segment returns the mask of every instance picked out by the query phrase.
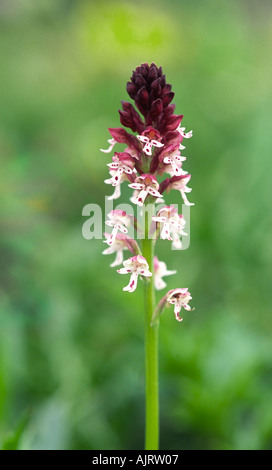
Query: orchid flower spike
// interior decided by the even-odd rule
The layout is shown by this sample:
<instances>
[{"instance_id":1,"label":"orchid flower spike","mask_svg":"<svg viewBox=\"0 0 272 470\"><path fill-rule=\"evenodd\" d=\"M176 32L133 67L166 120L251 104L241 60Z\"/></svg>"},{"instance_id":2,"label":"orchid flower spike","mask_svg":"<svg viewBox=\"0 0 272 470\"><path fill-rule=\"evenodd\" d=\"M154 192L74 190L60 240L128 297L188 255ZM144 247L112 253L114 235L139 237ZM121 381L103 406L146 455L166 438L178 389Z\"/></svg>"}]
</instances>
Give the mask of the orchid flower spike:
<instances>
[{"instance_id":1,"label":"orchid flower spike","mask_svg":"<svg viewBox=\"0 0 272 470\"><path fill-rule=\"evenodd\" d=\"M116 271L120 274L124 274L131 273L129 284L123 288L123 291L133 292L136 289L138 277L139 275L143 276L148 277L152 276L152 274L149 270L148 264L145 258L139 255L132 257L127 260L123 262L124 267Z\"/></svg>"},{"instance_id":2,"label":"orchid flower spike","mask_svg":"<svg viewBox=\"0 0 272 470\"><path fill-rule=\"evenodd\" d=\"M153 175L143 174L137 178L134 183L127 185L137 191L131 199L132 202L142 207L148 194L157 198L161 198L163 196L158 192L159 184L156 179Z\"/></svg>"},{"instance_id":3,"label":"orchid flower spike","mask_svg":"<svg viewBox=\"0 0 272 470\"><path fill-rule=\"evenodd\" d=\"M156 216L152 217L152 220L162 225L160 235L162 239L167 239L172 242L172 247L176 249L181 249L182 245L180 239L180 235L187 235L183 230L186 223L182 215L179 215L176 208L172 205L170 206L166 206L159 210Z\"/></svg>"},{"instance_id":4,"label":"orchid flower spike","mask_svg":"<svg viewBox=\"0 0 272 470\"><path fill-rule=\"evenodd\" d=\"M165 262L161 261L160 262L156 256L154 258L154 282L155 288L156 290L160 290L166 287L167 284L161 279L165 276L176 274L177 270L168 270Z\"/></svg>"},{"instance_id":5,"label":"orchid flower spike","mask_svg":"<svg viewBox=\"0 0 272 470\"><path fill-rule=\"evenodd\" d=\"M131 216L127 215L125 211L119 210L112 210L108 215L109 220L105 222L108 226L112 226L113 228L112 232L108 238L108 239L103 242L106 243L110 246L115 242L116 236L119 230L120 231L126 234L128 231L127 227L129 226L130 222Z\"/></svg>"},{"instance_id":6,"label":"orchid flower spike","mask_svg":"<svg viewBox=\"0 0 272 470\"><path fill-rule=\"evenodd\" d=\"M182 307L186 310L189 311L195 310L188 305L188 302L192 299L191 295L188 291L188 288L178 288L176 289L170 290L167 294L166 300L169 307L169 304L173 304L174 308L175 318L180 322L184 319L179 315Z\"/></svg>"},{"instance_id":7,"label":"orchid flower spike","mask_svg":"<svg viewBox=\"0 0 272 470\"><path fill-rule=\"evenodd\" d=\"M170 84L166 82L166 78L161 67L157 67L154 63L150 64L144 63L134 70L126 88L129 96L134 102L121 101L123 108L119 110L121 127L109 128L110 136L108 149L100 149L106 154L112 152L117 143L126 146L122 152L115 152L110 163L108 163L110 176L104 180L106 184L113 186L115 192L107 199L117 199L121 194L121 185L125 180L133 191L131 201L142 208L149 200L154 204L162 202L162 208L152 218L152 223L148 229L149 234L160 233L160 238L172 241L172 247L176 249L182 249L181 237L187 235L184 230L186 223L183 217L173 205L166 206L163 199L164 193L168 193L172 190L178 190L185 205L189 206L194 205L187 200L187 194L192 190L188 186L191 176L183 167L186 158L180 154L185 147L183 141L192 137L193 131L187 132L185 128L180 126L183 116L174 114L175 106L172 102L175 95ZM166 264L156 257L149 261L153 266L148 267L148 262L142 254L147 257L147 244L142 244L142 251L136 240L127 236L129 224L139 233L140 223L136 218L122 210L112 210L108 215L107 225L112 227L112 233L106 233L104 242L109 246L102 253L106 255L117 254L110 266L124 265L117 272L121 274L130 273L130 283L123 289L131 293L136 289L138 276L150 277L154 271L154 286L158 291L166 287L164 277L175 274L175 270L168 270ZM191 297L187 289L174 289L161 299L158 308L154 313L156 320L160 311L166 305L174 304L176 319L181 321L179 314L182 307L191 311L188 303ZM124 250L130 250L132 257L124 261ZM148 288L153 289L153 283L149 283Z\"/></svg>"}]
</instances>

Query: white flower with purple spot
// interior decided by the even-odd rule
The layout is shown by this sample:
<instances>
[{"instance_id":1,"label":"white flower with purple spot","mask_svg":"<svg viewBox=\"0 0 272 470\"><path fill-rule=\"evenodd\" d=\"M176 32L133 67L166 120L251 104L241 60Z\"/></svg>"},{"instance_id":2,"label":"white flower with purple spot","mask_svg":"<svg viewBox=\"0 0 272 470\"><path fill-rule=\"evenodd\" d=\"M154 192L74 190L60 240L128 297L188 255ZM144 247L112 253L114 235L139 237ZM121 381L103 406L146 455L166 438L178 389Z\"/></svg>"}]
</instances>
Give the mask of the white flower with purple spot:
<instances>
[{"instance_id":1,"label":"white flower with purple spot","mask_svg":"<svg viewBox=\"0 0 272 470\"><path fill-rule=\"evenodd\" d=\"M137 135L137 137L141 142L145 144L143 148L143 152L148 156L152 155L152 147L163 147L164 144L161 143L161 137L158 131L150 126L140 135Z\"/></svg>"},{"instance_id":2,"label":"white flower with purple spot","mask_svg":"<svg viewBox=\"0 0 272 470\"><path fill-rule=\"evenodd\" d=\"M125 152L121 153L116 152L114 156L112 158L112 162L106 165L111 169L109 170L114 171L114 175L109 179L105 180L106 185L107 184L112 184L112 186L116 186L118 185L120 180L123 173L130 175L133 173L134 165L135 163L131 157L131 155Z\"/></svg>"},{"instance_id":3,"label":"white flower with purple spot","mask_svg":"<svg viewBox=\"0 0 272 470\"><path fill-rule=\"evenodd\" d=\"M127 241L128 237L124 234L120 233L122 234L117 233L114 242L106 249L101 254L108 255L116 253L116 255L115 260L109 265L112 267L118 266L122 264L123 262L123 251L128 249ZM105 236L108 240L111 234L105 233Z\"/></svg>"},{"instance_id":4,"label":"white flower with purple spot","mask_svg":"<svg viewBox=\"0 0 272 470\"><path fill-rule=\"evenodd\" d=\"M148 263L144 257L140 255L132 257L127 260L123 262L124 267L116 271L120 274L131 274L129 284L123 288L123 291L134 292L137 286L138 276L150 277L152 274L149 269Z\"/></svg>"},{"instance_id":5,"label":"white flower with purple spot","mask_svg":"<svg viewBox=\"0 0 272 470\"><path fill-rule=\"evenodd\" d=\"M167 284L161 279L165 276L176 274L177 270L168 270L165 262L161 261L160 262L156 256L154 258L154 285L156 290L160 290L166 287Z\"/></svg>"},{"instance_id":6,"label":"white flower with purple spot","mask_svg":"<svg viewBox=\"0 0 272 470\"><path fill-rule=\"evenodd\" d=\"M171 290L170 290L167 295L166 300L169 307L169 303L174 305L174 309L175 317L180 323L183 319L179 314L180 314L181 308L183 308L188 311L190 311L194 310L188 304L191 299L192 299L191 295L188 291L188 288L179 288Z\"/></svg>"},{"instance_id":7,"label":"white flower with purple spot","mask_svg":"<svg viewBox=\"0 0 272 470\"><path fill-rule=\"evenodd\" d=\"M134 172L134 167L135 163L133 159L129 153L124 152L122 153L116 153L112 158L112 162L108 164L110 170L111 178L104 180L105 184L111 184L115 189L114 193L108 197L109 200L116 199L120 196L121 192L120 188L121 184L124 180L128 180L133 181L132 176L131 176Z\"/></svg>"},{"instance_id":8,"label":"white flower with purple spot","mask_svg":"<svg viewBox=\"0 0 272 470\"><path fill-rule=\"evenodd\" d=\"M136 191L131 199L132 202L142 207L148 194L154 197L158 198L162 198L162 195L158 192L159 184L154 176L148 174L144 174L135 179L134 183L127 185L132 188Z\"/></svg>"},{"instance_id":9,"label":"white flower with purple spot","mask_svg":"<svg viewBox=\"0 0 272 470\"><path fill-rule=\"evenodd\" d=\"M163 149L160 153L159 155L159 159L163 166L160 172L160 174L162 170L167 173L168 173L172 176L174 175L178 176L188 174L188 172L183 170L182 167L182 162L186 160L186 157L180 155L180 152L179 147L180 146L171 144Z\"/></svg>"},{"instance_id":10,"label":"white flower with purple spot","mask_svg":"<svg viewBox=\"0 0 272 470\"><path fill-rule=\"evenodd\" d=\"M166 189L166 193L173 189L176 190L180 191L184 204L188 206L192 206L195 204L189 202L186 194L191 192L192 190L191 188L187 187L187 185L191 178L191 174L187 175L173 176L170 181Z\"/></svg>"},{"instance_id":11,"label":"white flower with purple spot","mask_svg":"<svg viewBox=\"0 0 272 470\"><path fill-rule=\"evenodd\" d=\"M176 208L172 205L170 206L166 206L161 209L157 214L157 215L152 217L152 220L160 224L161 226L160 233L161 239L167 239L172 242L172 248L177 249L182 249L182 244L180 240L180 236L187 235L183 230L186 223L182 215L179 215Z\"/></svg>"},{"instance_id":12,"label":"white flower with purple spot","mask_svg":"<svg viewBox=\"0 0 272 470\"><path fill-rule=\"evenodd\" d=\"M128 231L127 227L129 226L130 222L131 216L127 215L125 211L119 210L112 210L108 215L109 220L105 221L106 225L114 227L113 228L112 232L109 236L108 239L103 242L106 243L110 246L115 242L116 236L119 230L120 231L126 234Z\"/></svg>"}]
</instances>

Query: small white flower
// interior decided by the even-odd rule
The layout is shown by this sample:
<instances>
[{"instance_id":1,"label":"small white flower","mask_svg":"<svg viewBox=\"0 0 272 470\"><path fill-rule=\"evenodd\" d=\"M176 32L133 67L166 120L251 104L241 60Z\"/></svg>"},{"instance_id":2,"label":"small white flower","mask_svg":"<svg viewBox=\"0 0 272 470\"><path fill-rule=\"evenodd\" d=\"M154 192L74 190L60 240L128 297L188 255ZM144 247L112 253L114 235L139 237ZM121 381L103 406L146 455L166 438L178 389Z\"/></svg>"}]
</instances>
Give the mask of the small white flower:
<instances>
[{"instance_id":1,"label":"small white flower","mask_svg":"<svg viewBox=\"0 0 272 470\"><path fill-rule=\"evenodd\" d=\"M133 160L129 154L123 153L117 154L119 153L115 153L115 154L112 158L113 161L107 165L110 169L112 176L111 178L104 181L107 184L111 184L112 186L116 186L121 183L120 182L121 178L124 173L127 175L131 175L133 172L135 162Z\"/></svg>"},{"instance_id":2,"label":"small white flower","mask_svg":"<svg viewBox=\"0 0 272 470\"><path fill-rule=\"evenodd\" d=\"M152 155L152 147L163 147L164 144L161 143L161 137L158 131L150 126L145 129L145 130L141 135L137 135L138 139L145 144L143 148L143 152L148 156Z\"/></svg>"},{"instance_id":3,"label":"small white flower","mask_svg":"<svg viewBox=\"0 0 272 470\"><path fill-rule=\"evenodd\" d=\"M112 157L112 162L108 164L110 171L111 178L104 180L105 183L112 185L115 189L114 193L108 197L108 200L111 200L119 198L121 194L121 183L126 180L134 181L130 176L135 172L134 168L135 162L131 155L127 152L117 153Z\"/></svg>"},{"instance_id":4,"label":"small white flower","mask_svg":"<svg viewBox=\"0 0 272 470\"><path fill-rule=\"evenodd\" d=\"M124 250L128 250L128 247L126 243L126 239L127 239L126 235L117 233L114 242L106 249L102 252L102 254L107 255L111 254L116 253L116 257L114 261L110 264L111 268L119 265L123 263L123 252ZM105 233L106 238L109 239L110 235L111 234Z\"/></svg>"},{"instance_id":5,"label":"small white flower","mask_svg":"<svg viewBox=\"0 0 272 470\"><path fill-rule=\"evenodd\" d=\"M130 222L130 216L127 215L125 211L119 210L112 210L108 215L109 220L105 222L108 226L112 226L113 228L112 232L109 236L108 239L103 242L106 243L110 246L115 242L116 236L119 230L120 231L125 234L129 231L128 230L127 228Z\"/></svg>"},{"instance_id":6,"label":"small white flower","mask_svg":"<svg viewBox=\"0 0 272 470\"><path fill-rule=\"evenodd\" d=\"M136 289L137 285L138 277L139 275L143 276L148 277L152 276L152 274L149 270L148 264L145 258L140 255L132 257L127 260L123 262L124 267L116 271L121 274L131 274L129 284L122 289L125 291L132 292Z\"/></svg>"},{"instance_id":7,"label":"small white flower","mask_svg":"<svg viewBox=\"0 0 272 470\"><path fill-rule=\"evenodd\" d=\"M152 147L162 147L163 145L162 143L154 139L150 140L147 136L137 135L137 137L141 142L145 143L144 147L143 148L143 152L150 156L152 153Z\"/></svg>"},{"instance_id":8,"label":"small white flower","mask_svg":"<svg viewBox=\"0 0 272 470\"><path fill-rule=\"evenodd\" d=\"M167 239L172 242L172 248L178 249L182 249L182 244L180 240L180 235L187 235L183 230L186 223L182 215L179 215L177 211L174 206L165 206L158 212L156 216L152 217L152 220L162 225L160 235L162 239Z\"/></svg>"},{"instance_id":9,"label":"small white flower","mask_svg":"<svg viewBox=\"0 0 272 470\"><path fill-rule=\"evenodd\" d=\"M183 318L179 316L182 306L185 310L190 311L194 310L188 304L188 302L192 299L191 295L188 291L188 288L177 288L179 289L174 289L168 292L166 299L168 304L174 304L174 309L175 317L180 323L183 319Z\"/></svg>"},{"instance_id":10,"label":"small white flower","mask_svg":"<svg viewBox=\"0 0 272 470\"><path fill-rule=\"evenodd\" d=\"M187 175L175 176L170 180L170 182L166 189L166 192L168 192L172 189L175 189L179 191L182 197L184 204L188 206L193 206L194 204L195 203L190 203L187 198L186 193L190 193L192 190L191 188L187 187L187 185L191 178L191 174Z\"/></svg>"},{"instance_id":11,"label":"small white flower","mask_svg":"<svg viewBox=\"0 0 272 470\"><path fill-rule=\"evenodd\" d=\"M158 192L159 184L156 179L153 175L144 174L135 179L134 183L127 185L137 191L131 199L132 202L142 207L148 194L157 198L162 198L162 195Z\"/></svg>"},{"instance_id":12,"label":"small white flower","mask_svg":"<svg viewBox=\"0 0 272 470\"><path fill-rule=\"evenodd\" d=\"M169 170L166 166L165 170L165 171L171 175L171 176L174 175L178 176L187 174L188 172L183 170L181 167L182 166L182 162L186 160L186 157L180 155L179 149L175 151L170 153L163 158L163 161L165 165L170 165L170 166Z\"/></svg>"},{"instance_id":13,"label":"small white flower","mask_svg":"<svg viewBox=\"0 0 272 470\"><path fill-rule=\"evenodd\" d=\"M161 261L159 261L157 257L154 257L154 281L155 289L160 290L166 287L166 283L161 279L165 276L170 276L168 275L176 274L177 270L171 270L173 271L168 270L165 262Z\"/></svg>"},{"instance_id":14,"label":"small white flower","mask_svg":"<svg viewBox=\"0 0 272 470\"><path fill-rule=\"evenodd\" d=\"M186 159L186 157L180 155L180 149L179 144L169 144L163 148L159 154L160 165L158 169L159 174L167 173L173 176L178 176L187 174L189 172L182 170L182 164Z\"/></svg>"}]
</instances>

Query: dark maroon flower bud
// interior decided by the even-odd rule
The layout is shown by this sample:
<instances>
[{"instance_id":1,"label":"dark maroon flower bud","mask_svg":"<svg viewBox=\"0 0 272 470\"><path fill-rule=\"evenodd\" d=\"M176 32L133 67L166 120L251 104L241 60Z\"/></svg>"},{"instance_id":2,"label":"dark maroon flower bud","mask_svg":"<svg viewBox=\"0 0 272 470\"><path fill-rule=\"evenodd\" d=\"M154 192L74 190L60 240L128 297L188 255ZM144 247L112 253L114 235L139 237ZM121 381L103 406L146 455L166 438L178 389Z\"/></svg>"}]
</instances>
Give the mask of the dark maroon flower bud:
<instances>
[{"instance_id":1,"label":"dark maroon flower bud","mask_svg":"<svg viewBox=\"0 0 272 470\"><path fill-rule=\"evenodd\" d=\"M175 92L171 92L163 94L162 99L163 107L167 107L173 99L175 94L173 93Z\"/></svg>"},{"instance_id":2,"label":"dark maroon flower bud","mask_svg":"<svg viewBox=\"0 0 272 470\"><path fill-rule=\"evenodd\" d=\"M149 95L144 85L143 87L141 87L137 94L135 98L135 103L140 112L145 116L148 114L149 108Z\"/></svg>"},{"instance_id":3,"label":"dark maroon flower bud","mask_svg":"<svg viewBox=\"0 0 272 470\"><path fill-rule=\"evenodd\" d=\"M127 85L127 92L132 99L134 99L137 93L138 89L136 85L131 82L128 82Z\"/></svg>"},{"instance_id":4,"label":"dark maroon flower bud","mask_svg":"<svg viewBox=\"0 0 272 470\"><path fill-rule=\"evenodd\" d=\"M163 109L163 104L161 99L159 97L158 99L154 101L151 105L150 115L153 121L156 121L159 115L162 113Z\"/></svg>"},{"instance_id":5,"label":"dark maroon flower bud","mask_svg":"<svg viewBox=\"0 0 272 470\"><path fill-rule=\"evenodd\" d=\"M183 115L176 115L172 114L167 118L165 128L166 131L173 131L177 129L181 122L183 118Z\"/></svg>"},{"instance_id":6,"label":"dark maroon flower bud","mask_svg":"<svg viewBox=\"0 0 272 470\"><path fill-rule=\"evenodd\" d=\"M176 131L169 131L165 134L163 142L165 146L166 145L175 144L173 145L179 144L182 142L183 138L179 131L175 130Z\"/></svg>"},{"instance_id":7,"label":"dark maroon flower bud","mask_svg":"<svg viewBox=\"0 0 272 470\"><path fill-rule=\"evenodd\" d=\"M128 145L128 147L133 149L140 157L141 153L141 148L140 148L138 139L134 136L128 133L125 129L121 128L109 128L109 131L112 136L116 142L120 143L124 143Z\"/></svg>"},{"instance_id":8,"label":"dark maroon flower bud","mask_svg":"<svg viewBox=\"0 0 272 470\"><path fill-rule=\"evenodd\" d=\"M136 106L145 118L145 125L155 127L161 122L160 131L161 134L173 129L171 125L173 121L169 124L171 127L167 129L167 117L173 114L174 108L172 105L168 110L168 108L175 94L171 90L171 85L166 83L165 75L163 75L161 67L158 68L153 62L150 66L146 63L145 63L135 69L132 74L131 81L127 83L127 91L129 95L135 102ZM128 124L127 116L122 115L122 120Z\"/></svg>"},{"instance_id":9,"label":"dark maroon flower bud","mask_svg":"<svg viewBox=\"0 0 272 470\"><path fill-rule=\"evenodd\" d=\"M166 178L166 179L162 181L159 188L159 191L162 195L163 193L167 188L170 182L170 178Z\"/></svg>"},{"instance_id":10,"label":"dark maroon flower bud","mask_svg":"<svg viewBox=\"0 0 272 470\"><path fill-rule=\"evenodd\" d=\"M155 96L155 94L160 97L161 93L161 79L160 77L158 78L151 84L151 88Z\"/></svg>"},{"instance_id":11,"label":"dark maroon flower bud","mask_svg":"<svg viewBox=\"0 0 272 470\"><path fill-rule=\"evenodd\" d=\"M121 124L122 124L126 127L128 127L134 132L142 133L145 127L143 122L139 114L135 109L131 103L123 101L122 103L123 111L119 110Z\"/></svg>"},{"instance_id":12,"label":"dark maroon flower bud","mask_svg":"<svg viewBox=\"0 0 272 470\"><path fill-rule=\"evenodd\" d=\"M135 74L135 83L138 88L142 88L142 87L147 85L147 82L146 81L140 73L139 72L136 76Z\"/></svg>"}]
</instances>

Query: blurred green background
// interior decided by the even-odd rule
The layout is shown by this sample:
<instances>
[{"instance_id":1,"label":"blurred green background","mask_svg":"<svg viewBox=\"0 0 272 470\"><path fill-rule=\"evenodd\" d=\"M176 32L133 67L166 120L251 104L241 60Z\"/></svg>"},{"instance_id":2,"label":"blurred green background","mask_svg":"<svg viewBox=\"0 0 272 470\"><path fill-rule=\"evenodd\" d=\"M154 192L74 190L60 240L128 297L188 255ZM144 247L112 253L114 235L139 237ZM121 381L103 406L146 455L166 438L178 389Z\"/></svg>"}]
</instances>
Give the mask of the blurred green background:
<instances>
[{"instance_id":1,"label":"blurred green background","mask_svg":"<svg viewBox=\"0 0 272 470\"><path fill-rule=\"evenodd\" d=\"M125 88L134 68L144 62L154 62L162 67L175 92L176 113L184 115L183 125L194 130L194 138L187 142L185 168L192 173L191 245L187 251L173 252L167 242L159 241L157 254L172 269L178 269L178 274L167 279L169 288L188 286L196 309L191 313L184 312L184 322L178 325L171 308L162 315L160 333L161 449L272 449L271 244L271 82L272 5L270 1L239 0L141 1L2 0L0 4L0 125L1 265L0 318L0 436L2 449L142 449L144 444L144 355L142 286L133 294L122 293L125 279L108 266L114 256L101 256L105 245L99 240L85 240L81 235L83 206L91 202L104 206L104 197L111 189L102 182L109 176L106 165L111 157L100 152L110 136L106 128L119 126L119 101L128 99ZM166 202L181 202L175 191ZM123 188L122 202L127 202L129 191Z\"/></svg>"}]
</instances>

